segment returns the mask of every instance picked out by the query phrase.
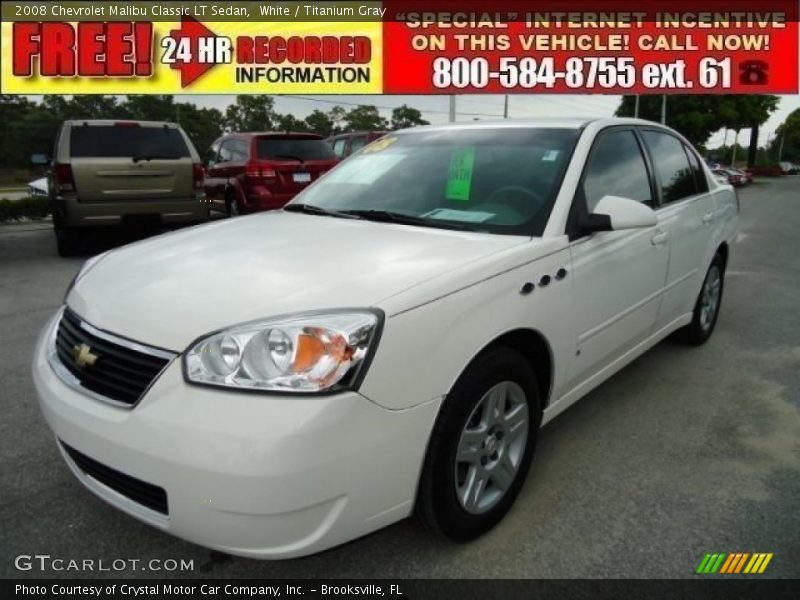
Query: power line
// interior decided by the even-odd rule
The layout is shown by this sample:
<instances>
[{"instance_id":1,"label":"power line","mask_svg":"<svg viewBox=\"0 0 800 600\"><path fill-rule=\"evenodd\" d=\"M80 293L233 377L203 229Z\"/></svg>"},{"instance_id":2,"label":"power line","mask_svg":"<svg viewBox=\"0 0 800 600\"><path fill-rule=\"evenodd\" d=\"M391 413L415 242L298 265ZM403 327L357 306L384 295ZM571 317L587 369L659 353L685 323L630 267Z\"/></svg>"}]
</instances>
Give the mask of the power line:
<instances>
[{"instance_id":1,"label":"power line","mask_svg":"<svg viewBox=\"0 0 800 600\"><path fill-rule=\"evenodd\" d=\"M285 94L279 97L289 97L302 100L338 105L361 106L365 103L343 101L323 99L314 98L307 96ZM489 113L475 113L458 111L458 115L473 116L501 117L501 114ZM419 109L421 113L442 114L449 114L448 110L423 109ZM399 106L372 105L379 109L389 110L393 110Z\"/></svg>"}]
</instances>

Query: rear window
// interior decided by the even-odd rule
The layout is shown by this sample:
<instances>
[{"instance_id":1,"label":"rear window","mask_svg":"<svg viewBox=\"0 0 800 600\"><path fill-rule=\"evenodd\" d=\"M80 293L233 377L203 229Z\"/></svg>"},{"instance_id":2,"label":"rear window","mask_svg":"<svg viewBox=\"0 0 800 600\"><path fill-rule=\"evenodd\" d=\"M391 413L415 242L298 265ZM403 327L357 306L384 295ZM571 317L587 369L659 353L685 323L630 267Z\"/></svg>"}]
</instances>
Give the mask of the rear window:
<instances>
[{"instance_id":1,"label":"rear window","mask_svg":"<svg viewBox=\"0 0 800 600\"><path fill-rule=\"evenodd\" d=\"M109 125L105 126L76 126L71 129L70 142L70 153L73 158L91 157L96 158L129 157L185 158L190 156L189 150L179 130L173 128Z\"/></svg>"},{"instance_id":2,"label":"rear window","mask_svg":"<svg viewBox=\"0 0 800 600\"><path fill-rule=\"evenodd\" d=\"M258 138L257 143L258 158L265 159L285 159L318 160L336 158L329 144L321 139L285 138Z\"/></svg>"}]
</instances>

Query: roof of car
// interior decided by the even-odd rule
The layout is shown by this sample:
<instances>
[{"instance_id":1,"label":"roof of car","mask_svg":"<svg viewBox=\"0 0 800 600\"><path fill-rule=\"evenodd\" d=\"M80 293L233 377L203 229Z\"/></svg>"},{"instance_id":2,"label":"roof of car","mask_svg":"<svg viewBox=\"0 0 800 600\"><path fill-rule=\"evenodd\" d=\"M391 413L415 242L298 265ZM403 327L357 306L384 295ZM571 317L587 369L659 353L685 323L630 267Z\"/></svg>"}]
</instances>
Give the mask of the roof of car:
<instances>
[{"instance_id":1,"label":"roof of car","mask_svg":"<svg viewBox=\"0 0 800 600\"><path fill-rule=\"evenodd\" d=\"M329 137L333 138L341 138L354 136L361 135L383 135L391 132L388 130L359 130L357 131L353 131L338 133Z\"/></svg>"},{"instance_id":2,"label":"roof of car","mask_svg":"<svg viewBox=\"0 0 800 600\"><path fill-rule=\"evenodd\" d=\"M81 125L96 126L130 125L134 124L146 127L177 127L177 123L166 121L153 121L121 118L119 119L67 119L64 123L71 126L83 126Z\"/></svg>"},{"instance_id":3,"label":"roof of car","mask_svg":"<svg viewBox=\"0 0 800 600\"><path fill-rule=\"evenodd\" d=\"M420 126L398 131L398 133L413 131L428 131L456 129L523 128L551 128L580 129L591 123L598 123L602 125L628 124L657 126L662 127L661 124L641 119L610 117L606 118L588 117L542 117L540 118L511 119L487 120Z\"/></svg>"}]
</instances>

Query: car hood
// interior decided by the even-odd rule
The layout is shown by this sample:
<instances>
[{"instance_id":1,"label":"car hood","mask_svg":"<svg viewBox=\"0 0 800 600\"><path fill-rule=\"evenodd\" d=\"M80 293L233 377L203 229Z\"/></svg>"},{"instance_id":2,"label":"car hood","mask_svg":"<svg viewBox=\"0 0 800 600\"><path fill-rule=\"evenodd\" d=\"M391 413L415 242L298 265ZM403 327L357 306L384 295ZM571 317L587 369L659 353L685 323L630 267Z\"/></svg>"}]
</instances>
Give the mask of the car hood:
<instances>
[{"instance_id":1,"label":"car hood","mask_svg":"<svg viewBox=\"0 0 800 600\"><path fill-rule=\"evenodd\" d=\"M529 240L521 237L483 234L290 213L280 211L230 219L153 238L114 250L90 265L71 290L66 303L93 326L151 345L177 351L183 350L196 338L213 330L256 319L308 310L350 307L380 307L381 301L446 272Z\"/></svg>"}]
</instances>

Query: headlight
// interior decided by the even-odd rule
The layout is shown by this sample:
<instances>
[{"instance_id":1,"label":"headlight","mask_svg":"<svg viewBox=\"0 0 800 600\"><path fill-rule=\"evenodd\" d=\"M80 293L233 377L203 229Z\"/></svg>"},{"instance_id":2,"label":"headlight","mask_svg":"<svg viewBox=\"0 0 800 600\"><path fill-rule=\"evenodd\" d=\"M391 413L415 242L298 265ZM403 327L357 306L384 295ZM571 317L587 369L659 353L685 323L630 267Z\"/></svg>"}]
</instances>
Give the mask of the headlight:
<instances>
[{"instance_id":1,"label":"headlight","mask_svg":"<svg viewBox=\"0 0 800 600\"><path fill-rule=\"evenodd\" d=\"M295 393L312 393L356 387L376 344L382 320L382 312L364 310L338 312L308 313L246 323L217 332L195 342L184 355L184 371L187 380L193 383L233 388Z\"/></svg>"}]
</instances>

